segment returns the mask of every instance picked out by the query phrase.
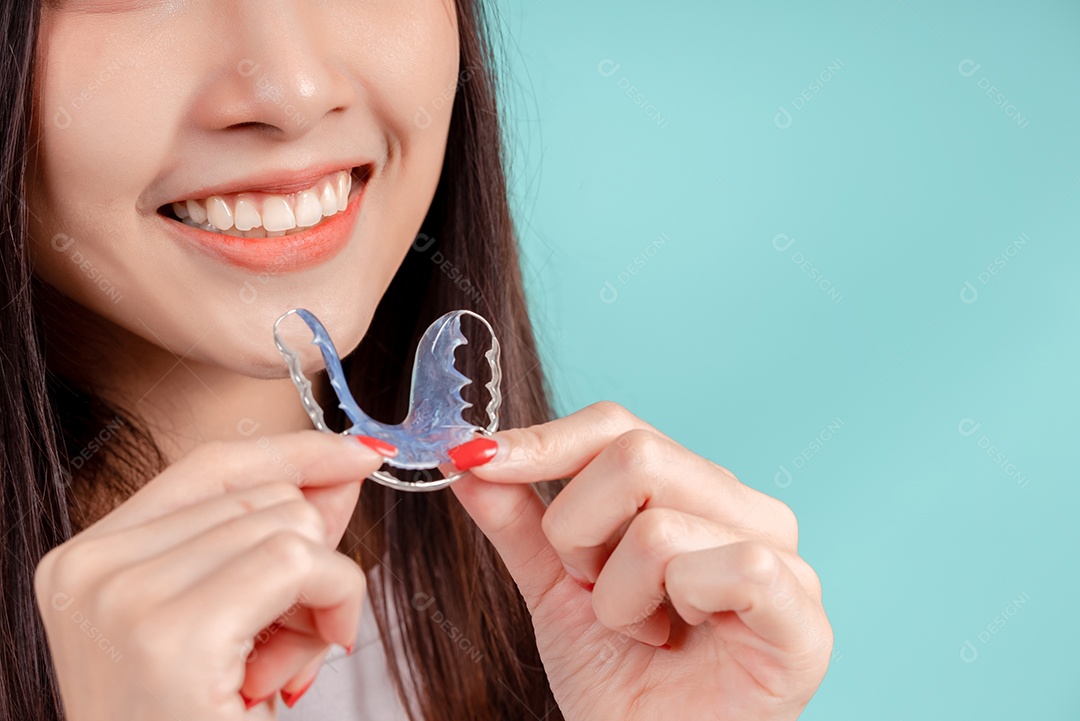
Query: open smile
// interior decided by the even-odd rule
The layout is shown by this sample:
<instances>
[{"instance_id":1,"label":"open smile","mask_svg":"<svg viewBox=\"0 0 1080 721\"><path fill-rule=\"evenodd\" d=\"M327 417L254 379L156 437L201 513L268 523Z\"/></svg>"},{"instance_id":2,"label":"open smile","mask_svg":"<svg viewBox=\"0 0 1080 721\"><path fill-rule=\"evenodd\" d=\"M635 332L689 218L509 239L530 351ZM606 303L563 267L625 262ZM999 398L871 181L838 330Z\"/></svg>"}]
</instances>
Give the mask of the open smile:
<instances>
[{"instance_id":1,"label":"open smile","mask_svg":"<svg viewBox=\"0 0 1080 721\"><path fill-rule=\"evenodd\" d=\"M325 260L334 255L347 243L371 174L371 165L330 172L302 189L286 193L278 193L256 190L222 193L168 203L157 210L171 230L189 244L231 264L252 270L280 272L299 269Z\"/></svg>"}]
</instances>

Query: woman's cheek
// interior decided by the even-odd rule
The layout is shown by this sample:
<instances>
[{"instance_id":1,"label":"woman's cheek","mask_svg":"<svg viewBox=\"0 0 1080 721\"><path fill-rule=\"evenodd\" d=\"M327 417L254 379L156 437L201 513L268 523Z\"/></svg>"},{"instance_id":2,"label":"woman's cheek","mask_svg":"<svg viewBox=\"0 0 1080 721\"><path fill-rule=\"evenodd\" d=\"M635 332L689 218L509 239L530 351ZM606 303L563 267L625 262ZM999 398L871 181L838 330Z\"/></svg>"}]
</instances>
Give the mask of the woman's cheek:
<instances>
[{"instance_id":1,"label":"woman's cheek","mask_svg":"<svg viewBox=\"0 0 1080 721\"><path fill-rule=\"evenodd\" d=\"M363 30L362 57L357 63L363 67L363 86L372 103L388 122L388 166L396 177L381 188L380 204L386 208L382 219L395 226L394 235L411 244L422 223L441 174L455 94L460 91L463 75L459 71L459 42L454 4L439 0L414 0L413 2L376 4L373 14L383 13L383 19Z\"/></svg>"}]
</instances>

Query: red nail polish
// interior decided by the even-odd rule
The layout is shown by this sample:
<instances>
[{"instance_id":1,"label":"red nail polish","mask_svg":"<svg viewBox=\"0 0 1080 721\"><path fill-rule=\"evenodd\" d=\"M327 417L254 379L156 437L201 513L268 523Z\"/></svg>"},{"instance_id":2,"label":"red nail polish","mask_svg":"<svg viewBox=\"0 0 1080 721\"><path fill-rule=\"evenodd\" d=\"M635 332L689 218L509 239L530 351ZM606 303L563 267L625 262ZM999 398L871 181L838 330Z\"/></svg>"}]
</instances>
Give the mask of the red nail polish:
<instances>
[{"instance_id":1,"label":"red nail polish","mask_svg":"<svg viewBox=\"0 0 1080 721\"><path fill-rule=\"evenodd\" d=\"M581 587L587 591L591 592L594 589L595 583L590 581L579 571L565 564L564 565L567 575Z\"/></svg>"},{"instance_id":2,"label":"red nail polish","mask_svg":"<svg viewBox=\"0 0 1080 721\"><path fill-rule=\"evenodd\" d=\"M261 698L257 699L250 699L240 691L240 695L243 700L245 704L246 709L249 709L266 701L274 695L273 693L267 695Z\"/></svg>"},{"instance_id":3,"label":"red nail polish","mask_svg":"<svg viewBox=\"0 0 1080 721\"><path fill-rule=\"evenodd\" d=\"M575 578L571 576L572 579L580 586L587 591L592 592L594 588L595 584L594 583Z\"/></svg>"},{"instance_id":4,"label":"red nail polish","mask_svg":"<svg viewBox=\"0 0 1080 721\"><path fill-rule=\"evenodd\" d=\"M356 435L354 438L359 442L374 450L381 455L385 457L395 457L398 453L398 447L380 439L368 436Z\"/></svg>"},{"instance_id":5,"label":"red nail polish","mask_svg":"<svg viewBox=\"0 0 1080 721\"><path fill-rule=\"evenodd\" d=\"M346 655L351 655L353 651L354 645L355 644L351 644L345 647Z\"/></svg>"},{"instance_id":6,"label":"red nail polish","mask_svg":"<svg viewBox=\"0 0 1080 721\"><path fill-rule=\"evenodd\" d=\"M286 692L283 688L281 691L281 697L287 707L292 708L299 699L310 687L314 680L314 676L300 689L293 693Z\"/></svg>"},{"instance_id":7,"label":"red nail polish","mask_svg":"<svg viewBox=\"0 0 1080 721\"><path fill-rule=\"evenodd\" d=\"M478 438L450 449L448 455L458 470L464 471L488 462L494 457L498 449L498 444L494 440L486 438Z\"/></svg>"}]
</instances>

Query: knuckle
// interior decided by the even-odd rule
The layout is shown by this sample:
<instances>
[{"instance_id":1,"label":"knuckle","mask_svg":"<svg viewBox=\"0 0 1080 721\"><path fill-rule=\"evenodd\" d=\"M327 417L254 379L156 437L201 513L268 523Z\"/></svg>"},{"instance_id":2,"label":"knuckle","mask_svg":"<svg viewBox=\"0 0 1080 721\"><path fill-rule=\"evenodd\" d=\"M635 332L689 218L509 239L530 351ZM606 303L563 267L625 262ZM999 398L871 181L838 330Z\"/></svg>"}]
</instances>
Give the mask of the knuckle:
<instances>
[{"instance_id":1,"label":"knuckle","mask_svg":"<svg viewBox=\"0 0 1080 721\"><path fill-rule=\"evenodd\" d=\"M283 530L275 533L260 542L259 547L261 554L269 557L269 562L276 571L301 575L307 572L311 567L314 561L314 555L311 541L291 530Z\"/></svg>"},{"instance_id":2,"label":"knuckle","mask_svg":"<svg viewBox=\"0 0 1080 721\"><path fill-rule=\"evenodd\" d=\"M326 529L323 515L310 503L303 498L284 502L280 507L293 526L301 530L313 531L321 538Z\"/></svg>"},{"instance_id":3,"label":"knuckle","mask_svg":"<svg viewBox=\"0 0 1080 721\"><path fill-rule=\"evenodd\" d=\"M772 498L774 522L778 530L778 534L781 540L793 549L797 548L799 531L798 526L798 520L794 511L785 503L777 499Z\"/></svg>"},{"instance_id":4,"label":"knuckle","mask_svg":"<svg viewBox=\"0 0 1080 721\"><path fill-rule=\"evenodd\" d=\"M65 589L75 589L89 573L92 567L92 563L98 554L94 553L92 541L83 540L69 542L55 548L44 558L39 566L43 580L53 587Z\"/></svg>"},{"instance_id":5,"label":"knuckle","mask_svg":"<svg viewBox=\"0 0 1080 721\"><path fill-rule=\"evenodd\" d=\"M534 427L526 427L507 430L511 448L515 450L523 450L527 456L526 460L541 462L558 456L561 451L553 434L545 432Z\"/></svg>"},{"instance_id":6,"label":"knuckle","mask_svg":"<svg viewBox=\"0 0 1080 721\"><path fill-rule=\"evenodd\" d=\"M632 429L621 434L614 440L615 456L620 469L626 472L643 472L651 477L659 474L661 466L661 457L664 447L664 440L656 434L646 429Z\"/></svg>"},{"instance_id":7,"label":"knuckle","mask_svg":"<svg viewBox=\"0 0 1080 721\"><path fill-rule=\"evenodd\" d=\"M747 486L739 485L732 489L751 511L741 522L753 535L775 542L784 550L797 551L799 529L796 514L786 503L774 497Z\"/></svg>"},{"instance_id":8,"label":"knuckle","mask_svg":"<svg viewBox=\"0 0 1080 721\"><path fill-rule=\"evenodd\" d=\"M685 523L678 513L662 508L652 508L641 511L628 528L627 534L631 536L631 541L646 557L659 560L670 559L681 546L686 535Z\"/></svg>"},{"instance_id":9,"label":"knuckle","mask_svg":"<svg viewBox=\"0 0 1080 721\"><path fill-rule=\"evenodd\" d=\"M620 429L630 426L636 419L630 412L621 405L612 401L602 400L593 403L587 407L590 412L600 416L600 425L609 432L615 433Z\"/></svg>"},{"instance_id":10,"label":"knuckle","mask_svg":"<svg viewBox=\"0 0 1080 721\"><path fill-rule=\"evenodd\" d=\"M347 559L343 559L336 556L332 557L337 561L345 561L340 564L343 569L341 576L343 582L352 585L357 592L362 595L366 593L367 587L367 579L360 565Z\"/></svg>"},{"instance_id":11,"label":"knuckle","mask_svg":"<svg viewBox=\"0 0 1080 721\"><path fill-rule=\"evenodd\" d=\"M55 564L57 556L61 553L62 546L57 546L50 550L40 558L34 570L34 583L35 593L39 598L46 594L52 584L53 574L53 568Z\"/></svg>"},{"instance_id":12,"label":"knuckle","mask_svg":"<svg viewBox=\"0 0 1080 721\"><path fill-rule=\"evenodd\" d=\"M776 552L764 543L751 541L735 544L733 549L735 562L739 571L746 582L759 586L766 587L772 585L780 571L780 566L782 562Z\"/></svg>"}]
</instances>

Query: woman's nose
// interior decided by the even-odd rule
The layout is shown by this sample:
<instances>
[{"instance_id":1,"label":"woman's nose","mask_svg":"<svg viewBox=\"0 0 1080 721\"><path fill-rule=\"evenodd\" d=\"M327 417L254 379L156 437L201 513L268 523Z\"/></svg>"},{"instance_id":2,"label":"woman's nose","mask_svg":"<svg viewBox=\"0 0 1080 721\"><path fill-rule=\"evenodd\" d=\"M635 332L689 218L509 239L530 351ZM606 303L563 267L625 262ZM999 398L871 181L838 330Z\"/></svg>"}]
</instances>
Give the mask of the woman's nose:
<instances>
[{"instance_id":1,"label":"woman's nose","mask_svg":"<svg viewBox=\"0 0 1080 721\"><path fill-rule=\"evenodd\" d=\"M259 126L270 129L282 139L300 137L329 113L343 111L355 101L356 90L347 72L338 47L326 29L332 26L333 18L309 0L236 0L207 5L212 8L210 21L230 30L222 34L224 69L208 85L200 97L196 113L201 126L210 129Z\"/></svg>"}]
</instances>

